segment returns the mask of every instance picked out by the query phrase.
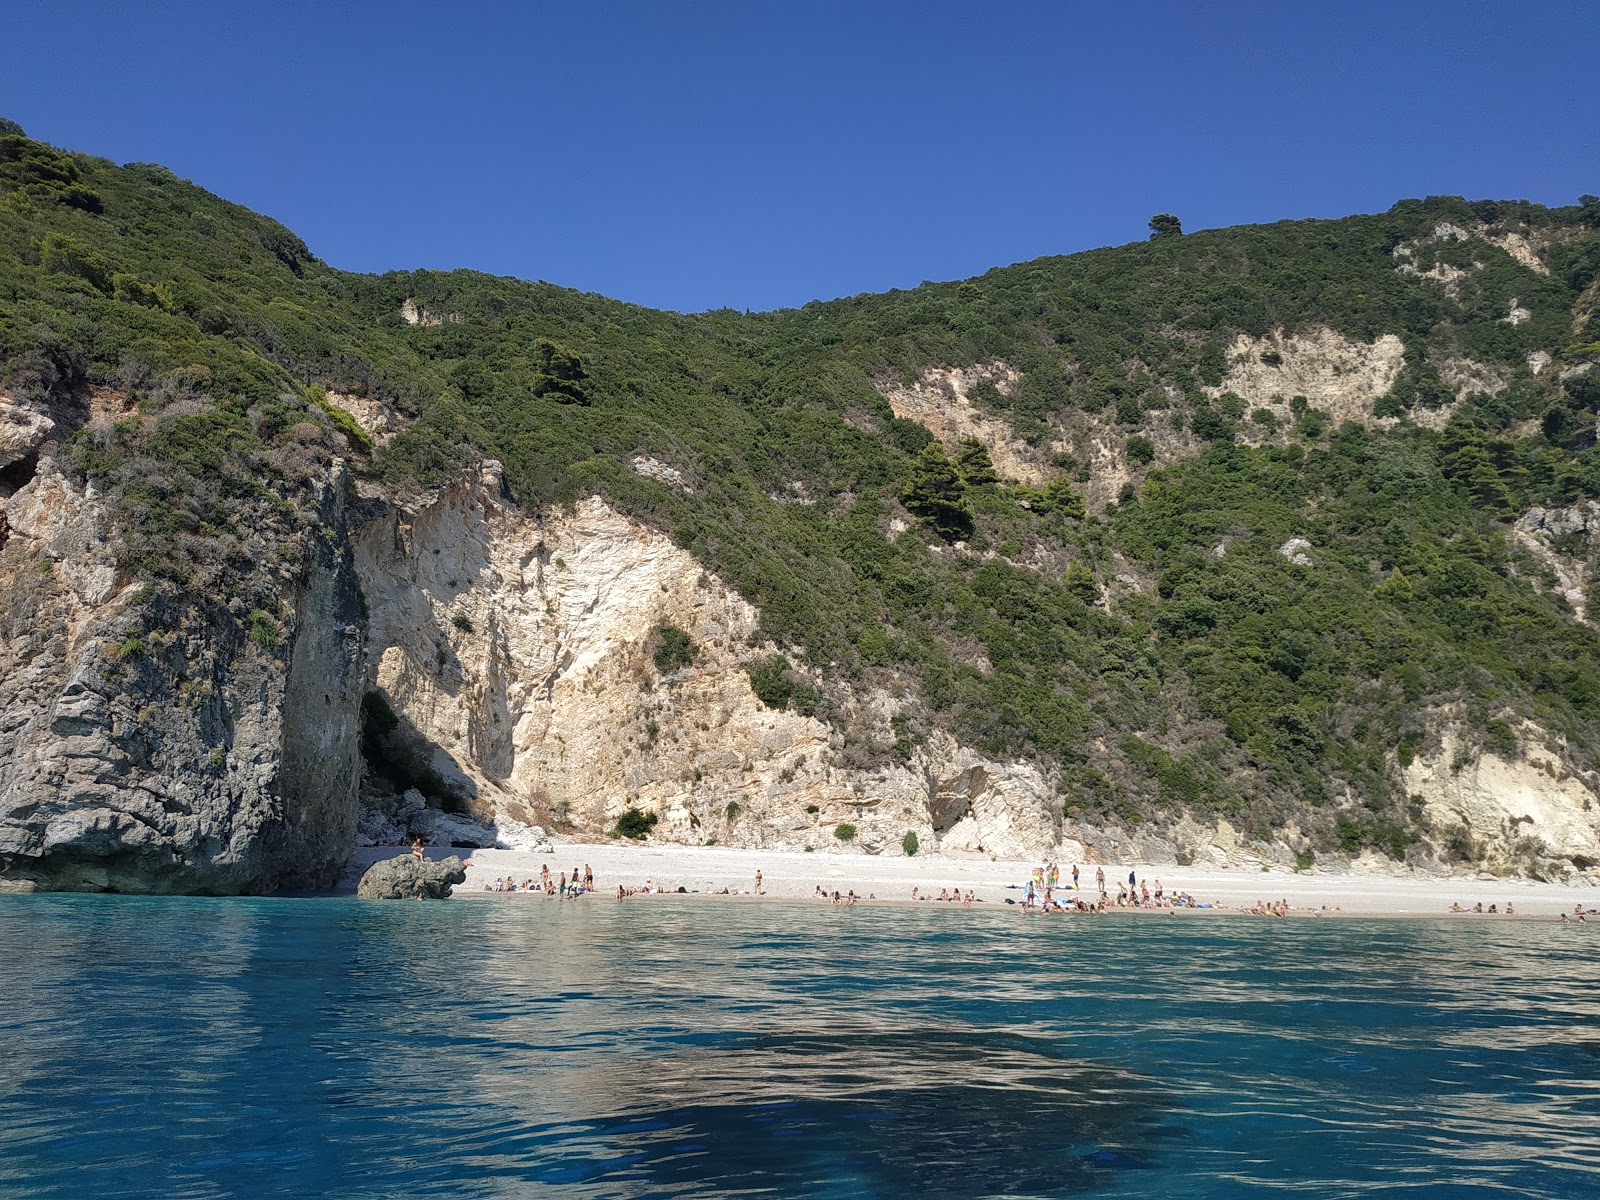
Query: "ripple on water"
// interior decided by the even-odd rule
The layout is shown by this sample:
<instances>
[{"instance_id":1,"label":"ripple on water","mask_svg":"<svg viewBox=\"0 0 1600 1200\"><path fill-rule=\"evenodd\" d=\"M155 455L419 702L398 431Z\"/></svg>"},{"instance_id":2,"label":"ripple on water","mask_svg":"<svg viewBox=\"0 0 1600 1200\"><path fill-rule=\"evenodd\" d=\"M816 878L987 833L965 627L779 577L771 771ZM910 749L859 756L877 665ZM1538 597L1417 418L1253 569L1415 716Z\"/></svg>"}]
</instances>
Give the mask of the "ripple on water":
<instances>
[{"instance_id":1,"label":"ripple on water","mask_svg":"<svg viewBox=\"0 0 1600 1200\"><path fill-rule=\"evenodd\" d=\"M1260 1194L1600 1197L1599 990L1588 929L1391 922L1020 921L1012 914L677 902L619 905L361 905L344 901L227 901L22 897L1 902L0 1194L13 1198L298 1196L569 1197L953 1197L1103 1194L1209 1199Z\"/></svg>"}]
</instances>

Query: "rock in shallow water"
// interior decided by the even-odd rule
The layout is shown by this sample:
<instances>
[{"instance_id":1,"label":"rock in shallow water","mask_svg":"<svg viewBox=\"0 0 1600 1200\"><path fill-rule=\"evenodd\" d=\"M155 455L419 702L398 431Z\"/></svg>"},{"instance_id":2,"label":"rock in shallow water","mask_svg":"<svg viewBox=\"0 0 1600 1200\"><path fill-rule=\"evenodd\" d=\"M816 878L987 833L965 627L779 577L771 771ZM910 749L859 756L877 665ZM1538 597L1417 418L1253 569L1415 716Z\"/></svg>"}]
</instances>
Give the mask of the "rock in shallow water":
<instances>
[{"instance_id":1,"label":"rock in shallow water","mask_svg":"<svg viewBox=\"0 0 1600 1200\"><path fill-rule=\"evenodd\" d=\"M454 885L465 881L465 866L457 855L440 861L419 860L409 853L374 863L361 878L357 892L358 898L369 899L441 899L450 897Z\"/></svg>"}]
</instances>

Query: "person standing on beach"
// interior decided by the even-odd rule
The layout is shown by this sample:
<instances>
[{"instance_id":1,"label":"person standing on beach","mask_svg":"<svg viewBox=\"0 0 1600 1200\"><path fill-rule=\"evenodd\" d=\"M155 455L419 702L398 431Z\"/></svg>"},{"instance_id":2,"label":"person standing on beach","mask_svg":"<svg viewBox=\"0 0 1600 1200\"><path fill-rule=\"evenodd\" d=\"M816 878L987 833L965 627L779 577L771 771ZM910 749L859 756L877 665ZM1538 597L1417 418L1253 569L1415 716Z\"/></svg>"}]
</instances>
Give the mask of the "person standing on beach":
<instances>
[{"instance_id":1,"label":"person standing on beach","mask_svg":"<svg viewBox=\"0 0 1600 1200\"><path fill-rule=\"evenodd\" d=\"M762 872L758 869L755 874L755 884L754 893L758 895L762 894L762 885L763 879Z\"/></svg>"},{"instance_id":2,"label":"person standing on beach","mask_svg":"<svg viewBox=\"0 0 1600 1200\"><path fill-rule=\"evenodd\" d=\"M1103 895L1105 891L1105 877L1103 867L1099 867L1096 872L1097 888Z\"/></svg>"},{"instance_id":3,"label":"person standing on beach","mask_svg":"<svg viewBox=\"0 0 1600 1200\"><path fill-rule=\"evenodd\" d=\"M1072 869L1072 877L1073 889L1075 892L1079 890L1079 866L1075 863Z\"/></svg>"}]
</instances>

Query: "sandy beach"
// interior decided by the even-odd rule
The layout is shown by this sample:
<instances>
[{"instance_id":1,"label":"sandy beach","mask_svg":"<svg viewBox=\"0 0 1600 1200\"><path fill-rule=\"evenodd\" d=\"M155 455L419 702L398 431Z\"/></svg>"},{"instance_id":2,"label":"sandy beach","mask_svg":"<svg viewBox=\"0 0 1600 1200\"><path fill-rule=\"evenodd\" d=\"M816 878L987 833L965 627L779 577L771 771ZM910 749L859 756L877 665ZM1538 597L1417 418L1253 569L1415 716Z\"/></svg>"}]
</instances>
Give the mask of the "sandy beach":
<instances>
[{"instance_id":1,"label":"sandy beach","mask_svg":"<svg viewBox=\"0 0 1600 1200\"><path fill-rule=\"evenodd\" d=\"M731 896L754 900L755 874L761 872L761 896L778 900L812 899L816 888L856 893L866 903L910 902L913 887L922 896L956 888L971 890L985 905L1003 905L1006 899L1019 900L1031 870L1040 863L932 856L888 858L856 854L815 854L727 848L609 842L556 844L551 853L490 849L455 851L469 861L466 882L455 889L461 898L524 898L485 890L495 879L534 879L547 864L553 876L587 867L593 870L597 894L608 899L619 884L636 889L648 882L657 888L710 897L728 889ZM1182 915L1236 912L1264 901L1286 900L1296 914L1322 911L1371 916L1446 917L1453 902L1465 907L1514 904L1517 917L1555 920L1562 911L1600 908L1600 885L1566 886L1513 879L1318 872L1251 871L1124 864L1104 864L1107 888L1114 898L1119 880L1125 883L1130 869L1154 890L1158 878L1168 895L1185 890L1213 909L1183 910ZM352 882L370 863L407 851L405 847L362 848L352 866ZM1097 866L1079 863L1082 895L1092 894ZM1070 889L1071 862L1057 864ZM445 848L432 847L428 858L447 857ZM1459 914L1460 919L1478 919L1477 914Z\"/></svg>"}]
</instances>

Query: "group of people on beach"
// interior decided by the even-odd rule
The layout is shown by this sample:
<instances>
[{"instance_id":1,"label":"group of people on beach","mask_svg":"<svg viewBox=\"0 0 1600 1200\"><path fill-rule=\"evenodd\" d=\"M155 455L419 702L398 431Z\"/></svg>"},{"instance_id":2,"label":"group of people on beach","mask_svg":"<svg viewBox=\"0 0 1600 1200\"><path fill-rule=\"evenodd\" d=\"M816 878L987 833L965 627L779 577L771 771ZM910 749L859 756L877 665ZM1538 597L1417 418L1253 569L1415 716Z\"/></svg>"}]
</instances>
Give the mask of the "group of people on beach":
<instances>
[{"instance_id":1,"label":"group of people on beach","mask_svg":"<svg viewBox=\"0 0 1600 1200\"><path fill-rule=\"evenodd\" d=\"M830 892L819 884L814 888L813 897L827 900L832 904L838 906L854 906L862 899L851 889L846 893L842 894L836 889ZM875 899L875 894L868 897Z\"/></svg>"},{"instance_id":2,"label":"group of people on beach","mask_svg":"<svg viewBox=\"0 0 1600 1200\"><path fill-rule=\"evenodd\" d=\"M1136 870L1130 870L1126 882L1118 882L1116 897L1112 897L1107 888L1104 866L1095 868L1095 892L1086 894L1081 891L1080 867L1076 864L1072 867L1069 888L1065 883L1056 864L1050 863L1034 869L1025 887L1021 906L1024 913L1075 913L1100 914L1115 908L1151 909L1212 908L1211 904L1201 902L1187 892L1167 892L1160 879L1139 880Z\"/></svg>"},{"instance_id":3,"label":"group of people on beach","mask_svg":"<svg viewBox=\"0 0 1600 1200\"><path fill-rule=\"evenodd\" d=\"M542 865L539 879L527 878L519 884L512 875L497 879L484 885L484 890L499 893L542 893L546 898L575 899L594 890L593 872L586 863L581 874L575 865L570 874L561 871L558 881L554 879L548 865Z\"/></svg>"},{"instance_id":4,"label":"group of people on beach","mask_svg":"<svg viewBox=\"0 0 1600 1200\"><path fill-rule=\"evenodd\" d=\"M964 894L959 886L942 890L937 897L930 895L919 895L919 887L914 886L911 892L911 900L916 901L949 902L959 903L964 907L970 907L979 900L972 889L967 889Z\"/></svg>"}]
</instances>

